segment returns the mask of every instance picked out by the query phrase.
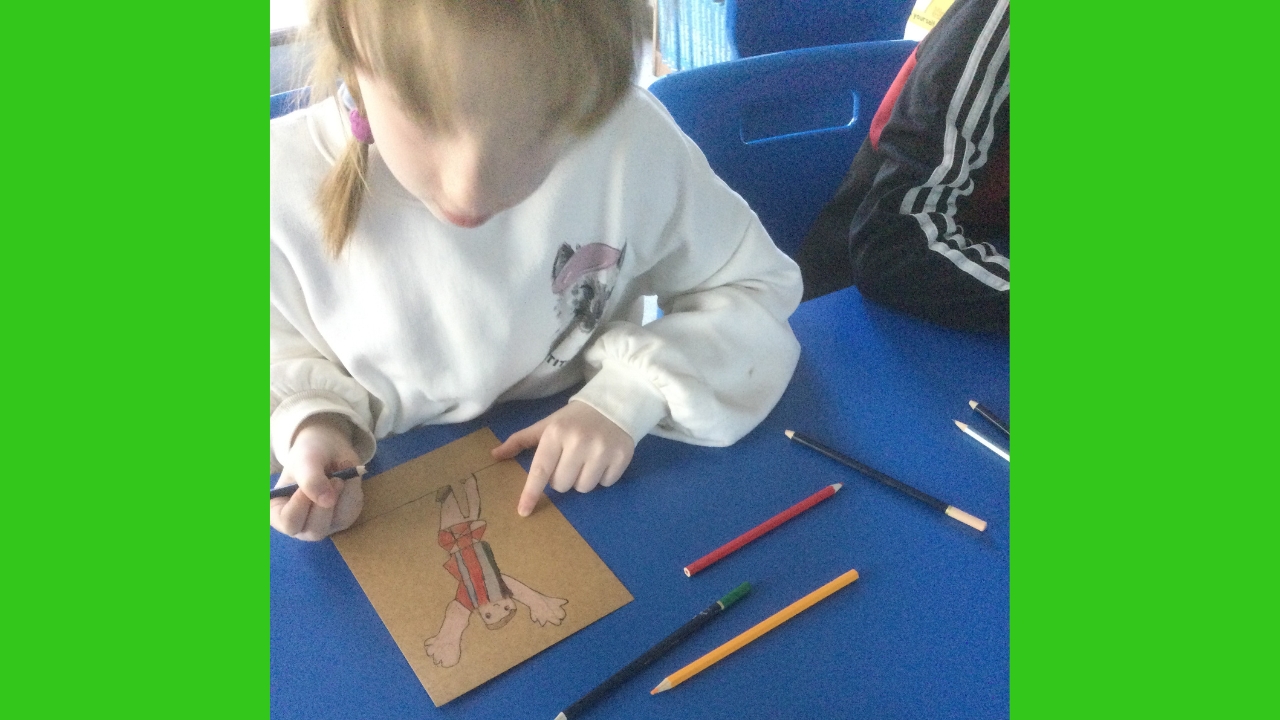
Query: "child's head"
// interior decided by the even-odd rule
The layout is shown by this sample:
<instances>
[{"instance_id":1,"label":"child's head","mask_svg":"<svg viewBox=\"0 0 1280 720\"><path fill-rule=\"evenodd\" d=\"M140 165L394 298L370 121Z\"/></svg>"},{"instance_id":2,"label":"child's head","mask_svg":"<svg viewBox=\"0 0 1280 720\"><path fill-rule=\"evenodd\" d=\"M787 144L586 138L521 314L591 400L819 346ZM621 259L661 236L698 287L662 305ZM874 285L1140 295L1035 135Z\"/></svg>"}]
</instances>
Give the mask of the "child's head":
<instances>
[{"instance_id":1,"label":"child's head","mask_svg":"<svg viewBox=\"0 0 1280 720\"><path fill-rule=\"evenodd\" d=\"M637 0L312 0L312 27L316 56L312 87L316 100L329 95L338 77L345 81L361 112L367 116L379 152L397 180L444 222L471 228L528 197L539 187L573 136L588 131L606 117L628 88L634 69L634 38L638 25ZM327 247L337 255L354 226L362 195L367 148L353 138L322 188L320 201Z\"/></svg>"},{"instance_id":2,"label":"child's head","mask_svg":"<svg viewBox=\"0 0 1280 720\"><path fill-rule=\"evenodd\" d=\"M489 630L496 630L506 625L515 614L517 609L515 601L509 597L504 597L478 606L475 611L481 618Z\"/></svg>"}]
</instances>

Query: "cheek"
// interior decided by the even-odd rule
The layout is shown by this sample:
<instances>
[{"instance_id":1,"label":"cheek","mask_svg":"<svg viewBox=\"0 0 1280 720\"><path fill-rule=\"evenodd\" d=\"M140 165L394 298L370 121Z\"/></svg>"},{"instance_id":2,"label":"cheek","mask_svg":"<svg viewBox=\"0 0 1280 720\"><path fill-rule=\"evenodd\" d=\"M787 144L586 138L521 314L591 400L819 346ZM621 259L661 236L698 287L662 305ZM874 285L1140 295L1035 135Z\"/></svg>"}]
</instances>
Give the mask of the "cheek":
<instances>
[{"instance_id":1,"label":"cheek","mask_svg":"<svg viewBox=\"0 0 1280 720\"><path fill-rule=\"evenodd\" d=\"M429 189L434 175L435 153L421 131L410 121L388 108L368 102L369 123L375 140L374 148L397 181L412 194L420 196Z\"/></svg>"},{"instance_id":2,"label":"cheek","mask_svg":"<svg viewBox=\"0 0 1280 720\"><path fill-rule=\"evenodd\" d=\"M385 141L374 129L376 145L384 163L398 182L413 195L420 197L431 195L436 177L434 155L424 143L392 133Z\"/></svg>"},{"instance_id":3,"label":"cheek","mask_svg":"<svg viewBox=\"0 0 1280 720\"><path fill-rule=\"evenodd\" d=\"M513 159L507 166L508 170L499 180L503 186L501 194L508 206L515 205L533 195L545 181L554 165L554 160L548 160L538 157Z\"/></svg>"}]
</instances>

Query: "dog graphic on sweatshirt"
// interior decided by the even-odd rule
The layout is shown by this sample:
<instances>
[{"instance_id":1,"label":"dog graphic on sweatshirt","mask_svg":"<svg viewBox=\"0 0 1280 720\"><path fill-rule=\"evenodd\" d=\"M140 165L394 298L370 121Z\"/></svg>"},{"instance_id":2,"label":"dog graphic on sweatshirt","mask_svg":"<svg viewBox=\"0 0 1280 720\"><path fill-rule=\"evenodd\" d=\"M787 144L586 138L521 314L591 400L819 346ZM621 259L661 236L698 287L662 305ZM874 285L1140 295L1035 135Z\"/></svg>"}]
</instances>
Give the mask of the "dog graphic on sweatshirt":
<instances>
[{"instance_id":1,"label":"dog graphic on sweatshirt","mask_svg":"<svg viewBox=\"0 0 1280 720\"><path fill-rule=\"evenodd\" d=\"M545 360L547 364L557 368L563 366L579 353L595 331L604 313L625 259L626 248L618 249L602 243L588 243L575 249L567 244L561 244L553 265L552 291L558 298L556 311L560 329Z\"/></svg>"}]
</instances>

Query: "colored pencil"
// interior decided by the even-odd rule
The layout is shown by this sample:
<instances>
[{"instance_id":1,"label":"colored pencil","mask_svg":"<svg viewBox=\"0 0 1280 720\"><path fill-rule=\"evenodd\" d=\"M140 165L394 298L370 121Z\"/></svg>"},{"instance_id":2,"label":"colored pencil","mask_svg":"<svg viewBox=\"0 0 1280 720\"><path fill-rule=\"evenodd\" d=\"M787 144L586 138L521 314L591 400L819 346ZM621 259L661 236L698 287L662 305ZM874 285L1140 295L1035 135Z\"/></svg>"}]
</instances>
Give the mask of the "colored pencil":
<instances>
[{"instance_id":1,"label":"colored pencil","mask_svg":"<svg viewBox=\"0 0 1280 720\"><path fill-rule=\"evenodd\" d=\"M344 469L328 475L330 478L346 480L359 476L363 476L366 472L365 465L360 465L355 467ZM294 484L274 488L270 492L270 499L285 497L291 497L297 490L299 486Z\"/></svg>"},{"instance_id":2,"label":"colored pencil","mask_svg":"<svg viewBox=\"0 0 1280 720\"><path fill-rule=\"evenodd\" d=\"M738 537L684 568L684 573L689 577L723 558L833 495L843 486L841 482L826 487Z\"/></svg>"},{"instance_id":3,"label":"colored pencil","mask_svg":"<svg viewBox=\"0 0 1280 720\"><path fill-rule=\"evenodd\" d=\"M980 531L985 531L987 522L960 509L876 470L795 431L787 430L785 432L788 438L862 473L883 484L900 491L916 499L948 516Z\"/></svg>"},{"instance_id":4,"label":"colored pencil","mask_svg":"<svg viewBox=\"0 0 1280 720\"><path fill-rule=\"evenodd\" d=\"M638 674L645 668L709 622L748 593L751 588L750 582L742 584L701 612L639 657L623 668L559 714L555 720L574 720L612 691Z\"/></svg>"},{"instance_id":5,"label":"colored pencil","mask_svg":"<svg viewBox=\"0 0 1280 720\"><path fill-rule=\"evenodd\" d=\"M968 425L955 419L955 424L966 434L975 439L1008 462L1010 459L1009 453L975 431L971 429Z\"/></svg>"},{"instance_id":6,"label":"colored pencil","mask_svg":"<svg viewBox=\"0 0 1280 720\"><path fill-rule=\"evenodd\" d=\"M756 625L740 635L667 677L651 691L651 695L671 689L680 684L795 616L858 578L858 572L852 569L822 586Z\"/></svg>"},{"instance_id":7,"label":"colored pencil","mask_svg":"<svg viewBox=\"0 0 1280 720\"><path fill-rule=\"evenodd\" d=\"M1004 433L1008 438L1010 435L1008 423L1000 418L991 411L976 400L969 400L970 407L977 412Z\"/></svg>"}]
</instances>

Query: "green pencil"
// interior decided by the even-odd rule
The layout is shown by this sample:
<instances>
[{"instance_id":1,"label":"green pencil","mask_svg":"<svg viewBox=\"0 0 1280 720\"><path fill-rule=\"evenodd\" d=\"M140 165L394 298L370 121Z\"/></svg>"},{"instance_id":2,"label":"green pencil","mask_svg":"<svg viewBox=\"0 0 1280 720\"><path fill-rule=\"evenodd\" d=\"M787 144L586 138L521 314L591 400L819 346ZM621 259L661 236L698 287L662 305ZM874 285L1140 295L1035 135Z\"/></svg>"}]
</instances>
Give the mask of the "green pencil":
<instances>
[{"instance_id":1,"label":"green pencil","mask_svg":"<svg viewBox=\"0 0 1280 720\"><path fill-rule=\"evenodd\" d=\"M668 652L715 617L748 593L751 588L750 583L744 583L705 609L638 658L607 679L594 689L560 713L555 720L573 720L619 686L635 676L654 661Z\"/></svg>"}]
</instances>

